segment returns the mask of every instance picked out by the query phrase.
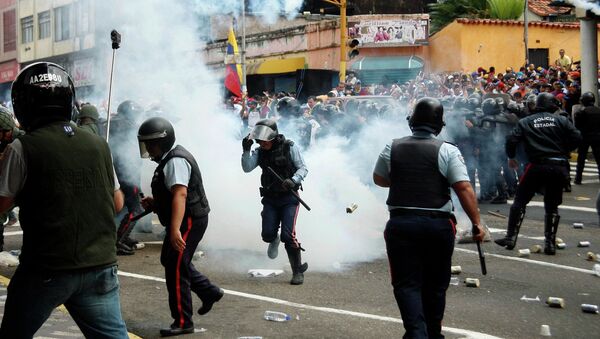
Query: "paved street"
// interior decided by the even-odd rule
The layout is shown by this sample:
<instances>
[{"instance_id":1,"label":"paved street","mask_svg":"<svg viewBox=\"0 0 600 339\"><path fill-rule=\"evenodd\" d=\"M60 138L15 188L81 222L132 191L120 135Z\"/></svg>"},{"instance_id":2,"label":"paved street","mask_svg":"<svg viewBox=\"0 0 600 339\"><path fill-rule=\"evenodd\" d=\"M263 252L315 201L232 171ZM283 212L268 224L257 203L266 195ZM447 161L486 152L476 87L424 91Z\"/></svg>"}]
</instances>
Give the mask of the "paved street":
<instances>
[{"instance_id":1,"label":"paved street","mask_svg":"<svg viewBox=\"0 0 600 339\"><path fill-rule=\"evenodd\" d=\"M517 250L508 251L490 242L483 245L487 255L488 276L481 276L475 244L457 244L452 264L462 266L458 285L449 287L444 325L447 338L492 338L530 338L538 336L542 324L548 325L554 338L590 338L600 333L600 315L582 313L580 305L584 303L600 305L600 277L594 276L592 271L593 263L585 260L586 252L600 253L600 229L595 211L595 199L600 186L592 164L587 165L583 186L573 186L573 193L565 193L558 236L568 245L555 256L533 254L528 258L519 258ZM388 266L383 251L380 259L352 265L341 263L337 270L330 272L307 271L304 286L289 286L291 274L283 251L274 263L265 257L265 247L246 251L208 251L194 263L213 281L226 290L226 295L207 316L195 316L197 334L187 337L230 338L249 336L268 338L294 337L299 338L384 338L399 337L404 333L389 281ZM160 245L156 243L161 227L156 225L154 234L134 234L139 238L151 242L133 256L119 257L119 263L123 312L129 331L144 338L157 338L159 328L170 323L164 274L159 262ZM532 203L527 211L517 249L528 248L535 244L543 245L543 210L539 203ZM251 278L246 275L249 267L227 268L220 263L243 257L242 262L264 262L264 267L284 269L285 274L272 278ZM494 237L501 237L506 227L506 219L490 215L488 211L507 216L509 205L481 205L480 210ZM291 314L292 320L284 323L269 322L261 318L266 309ZM7 227L7 250L18 249L20 241L19 227ZM566 307L562 309L548 307L543 302L550 296L564 298ZM50 326L43 328L40 337L64 338L74 335L48 331L57 322L53 319ZM467 277L479 278L481 288L466 287L462 281ZM1 267L0 274L10 278L14 269ZM578 241L590 241L590 248L577 248ZM584 222L584 229L573 229L573 222ZM540 301L523 301L523 297L534 299L539 296ZM195 297L195 307L200 307L200 301ZM534 201L541 202L542 196L535 196ZM64 326L73 330L71 321Z\"/></svg>"}]
</instances>

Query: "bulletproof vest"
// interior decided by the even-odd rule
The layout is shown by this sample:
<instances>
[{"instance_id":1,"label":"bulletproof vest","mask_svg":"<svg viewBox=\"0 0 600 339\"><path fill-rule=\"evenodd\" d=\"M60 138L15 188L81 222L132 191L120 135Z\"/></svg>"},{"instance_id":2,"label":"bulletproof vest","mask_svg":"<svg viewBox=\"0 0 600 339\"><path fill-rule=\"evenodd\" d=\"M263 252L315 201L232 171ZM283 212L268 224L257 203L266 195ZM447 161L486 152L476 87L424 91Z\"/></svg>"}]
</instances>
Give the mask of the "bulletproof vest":
<instances>
[{"instance_id":1,"label":"bulletproof vest","mask_svg":"<svg viewBox=\"0 0 600 339\"><path fill-rule=\"evenodd\" d=\"M438 163L438 155L440 148L444 142L433 138L426 139L410 136L399 139L394 139L391 149L391 167L390 178L391 184L386 205L425 208L442 208L450 199L449 181L440 173Z\"/></svg>"},{"instance_id":2,"label":"bulletproof vest","mask_svg":"<svg viewBox=\"0 0 600 339\"><path fill-rule=\"evenodd\" d=\"M153 194L155 207L161 224L166 227L170 226L172 207L172 195L170 188L166 188L164 171L163 170L167 162L174 157L184 158L192 167L190 179L187 188L187 194L184 218L190 217L195 218L202 217L208 214L210 209L206 195L203 186L200 170L192 154L178 144L174 149L171 150L159 164L155 171L151 184L152 194Z\"/></svg>"},{"instance_id":3,"label":"bulletproof vest","mask_svg":"<svg viewBox=\"0 0 600 339\"><path fill-rule=\"evenodd\" d=\"M260 149L258 163L262 170L261 179L261 184L264 194L275 194L287 192L287 190L282 186L280 181L271 172L268 167L272 168L282 179L292 178L297 169L291 160L290 149L294 142L290 140L286 140L284 136L280 134L273 140L273 144L270 150L266 151L264 149Z\"/></svg>"},{"instance_id":4,"label":"bulletproof vest","mask_svg":"<svg viewBox=\"0 0 600 339\"><path fill-rule=\"evenodd\" d=\"M583 137L586 141L596 142L600 141L600 108L593 106L587 106L580 111L576 113L575 117L575 121L576 127L580 130Z\"/></svg>"},{"instance_id":5,"label":"bulletproof vest","mask_svg":"<svg viewBox=\"0 0 600 339\"><path fill-rule=\"evenodd\" d=\"M20 222L24 232L22 250L20 258L21 264L49 270L66 270L81 269L111 265L116 262L116 230L114 222L114 180L111 156L107 143L101 138L84 131L69 122L54 122L20 137L27 166L27 174L23 189L16 197L16 202L20 209Z\"/></svg>"}]
</instances>

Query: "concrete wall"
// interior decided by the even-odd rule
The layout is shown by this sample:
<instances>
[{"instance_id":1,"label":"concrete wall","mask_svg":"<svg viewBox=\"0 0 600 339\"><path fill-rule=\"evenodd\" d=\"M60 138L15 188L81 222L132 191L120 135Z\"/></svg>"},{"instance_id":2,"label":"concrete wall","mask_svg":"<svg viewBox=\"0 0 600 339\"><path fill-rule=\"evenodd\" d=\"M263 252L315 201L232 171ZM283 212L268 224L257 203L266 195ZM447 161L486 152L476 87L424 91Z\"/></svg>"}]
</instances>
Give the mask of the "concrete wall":
<instances>
[{"instance_id":1,"label":"concrete wall","mask_svg":"<svg viewBox=\"0 0 600 339\"><path fill-rule=\"evenodd\" d=\"M507 67L517 68L523 65L525 61L525 54L523 36L524 27L522 23L487 24L479 23L461 23L455 21L430 38L430 63L433 71L474 71L480 66L486 68L493 66L498 70L503 70ZM529 25L528 34L529 38L528 49L544 48L549 50L549 61L551 65L559 55L559 49L565 49L567 55L575 61L580 59L580 38L578 25L570 24L557 24L535 23Z\"/></svg>"}]
</instances>

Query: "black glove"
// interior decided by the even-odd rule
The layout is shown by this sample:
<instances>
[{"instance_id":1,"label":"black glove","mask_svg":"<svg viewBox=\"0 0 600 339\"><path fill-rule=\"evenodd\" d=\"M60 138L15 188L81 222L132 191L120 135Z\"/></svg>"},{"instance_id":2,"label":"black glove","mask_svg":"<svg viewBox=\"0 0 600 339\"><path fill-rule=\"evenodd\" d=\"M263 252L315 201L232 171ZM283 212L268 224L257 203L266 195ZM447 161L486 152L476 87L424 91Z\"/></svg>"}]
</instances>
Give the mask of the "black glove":
<instances>
[{"instance_id":1,"label":"black glove","mask_svg":"<svg viewBox=\"0 0 600 339\"><path fill-rule=\"evenodd\" d=\"M249 139L249 135L242 140L242 146L244 151L250 151L252 144L253 146L254 141L251 139Z\"/></svg>"},{"instance_id":2,"label":"black glove","mask_svg":"<svg viewBox=\"0 0 600 339\"><path fill-rule=\"evenodd\" d=\"M285 189L290 190L294 189L296 187L296 183L291 179L285 179L282 183L282 185Z\"/></svg>"}]
</instances>

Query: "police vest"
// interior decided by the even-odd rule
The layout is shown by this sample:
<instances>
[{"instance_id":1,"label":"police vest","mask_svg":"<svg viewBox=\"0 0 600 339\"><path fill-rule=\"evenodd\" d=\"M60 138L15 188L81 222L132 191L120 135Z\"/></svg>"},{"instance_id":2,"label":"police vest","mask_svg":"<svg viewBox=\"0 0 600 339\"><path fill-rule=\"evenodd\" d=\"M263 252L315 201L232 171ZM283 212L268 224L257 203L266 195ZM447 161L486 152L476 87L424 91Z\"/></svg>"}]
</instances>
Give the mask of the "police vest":
<instances>
[{"instance_id":1,"label":"police vest","mask_svg":"<svg viewBox=\"0 0 600 339\"><path fill-rule=\"evenodd\" d=\"M439 172L438 155L441 146L444 142L433 138L425 139L410 136L394 140L391 149L391 165L390 180L391 184L387 201L388 206L397 206L438 209L445 205L450 199L449 181Z\"/></svg>"},{"instance_id":2,"label":"police vest","mask_svg":"<svg viewBox=\"0 0 600 339\"><path fill-rule=\"evenodd\" d=\"M187 194L184 218L190 217L194 218L206 216L210 210L208 202L203 186L200 170L192 154L178 144L174 149L171 150L159 164L154 173L151 185L152 192L154 199L154 204L161 224L166 227L170 226L172 210L172 193L165 185L164 167L169 160L175 157L183 158L192 166L191 174L187 189Z\"/></svg>"},{"instance_id":3,"label":"police vest","mask_svg":"<svg viewBox=\"0 0 600 339\"><path fill-rule=\"evenodd\" d=\"M114 182L112 161L108 145L102 138L87 132L67 122L54 122L20 137L27 166L27 174L23 189L16 197L17 204L20 208L20 222L24 232L22 250L20 258L21 264L48 270L68 270L107 266L116 263L116 230L114 222Z\"/></svg>"},{"instance_id":4,"label":"police vest","mask_svg":"<svg viewBox=\"0 0 600 339\"><path fill-rule=\"evenodd\" d=\"M273 144L270 150L260 149L258 163L262 170L261 181L261 185L265 194L280 194L288 191L281 185L281 181L272 174L268 167L272 168L283 180L290 178L294 175L297 169L291 159L290 148L294 143L290 140L286 140L284 136L280 134L273 140Z\"/></svg>"}]
</instances>

